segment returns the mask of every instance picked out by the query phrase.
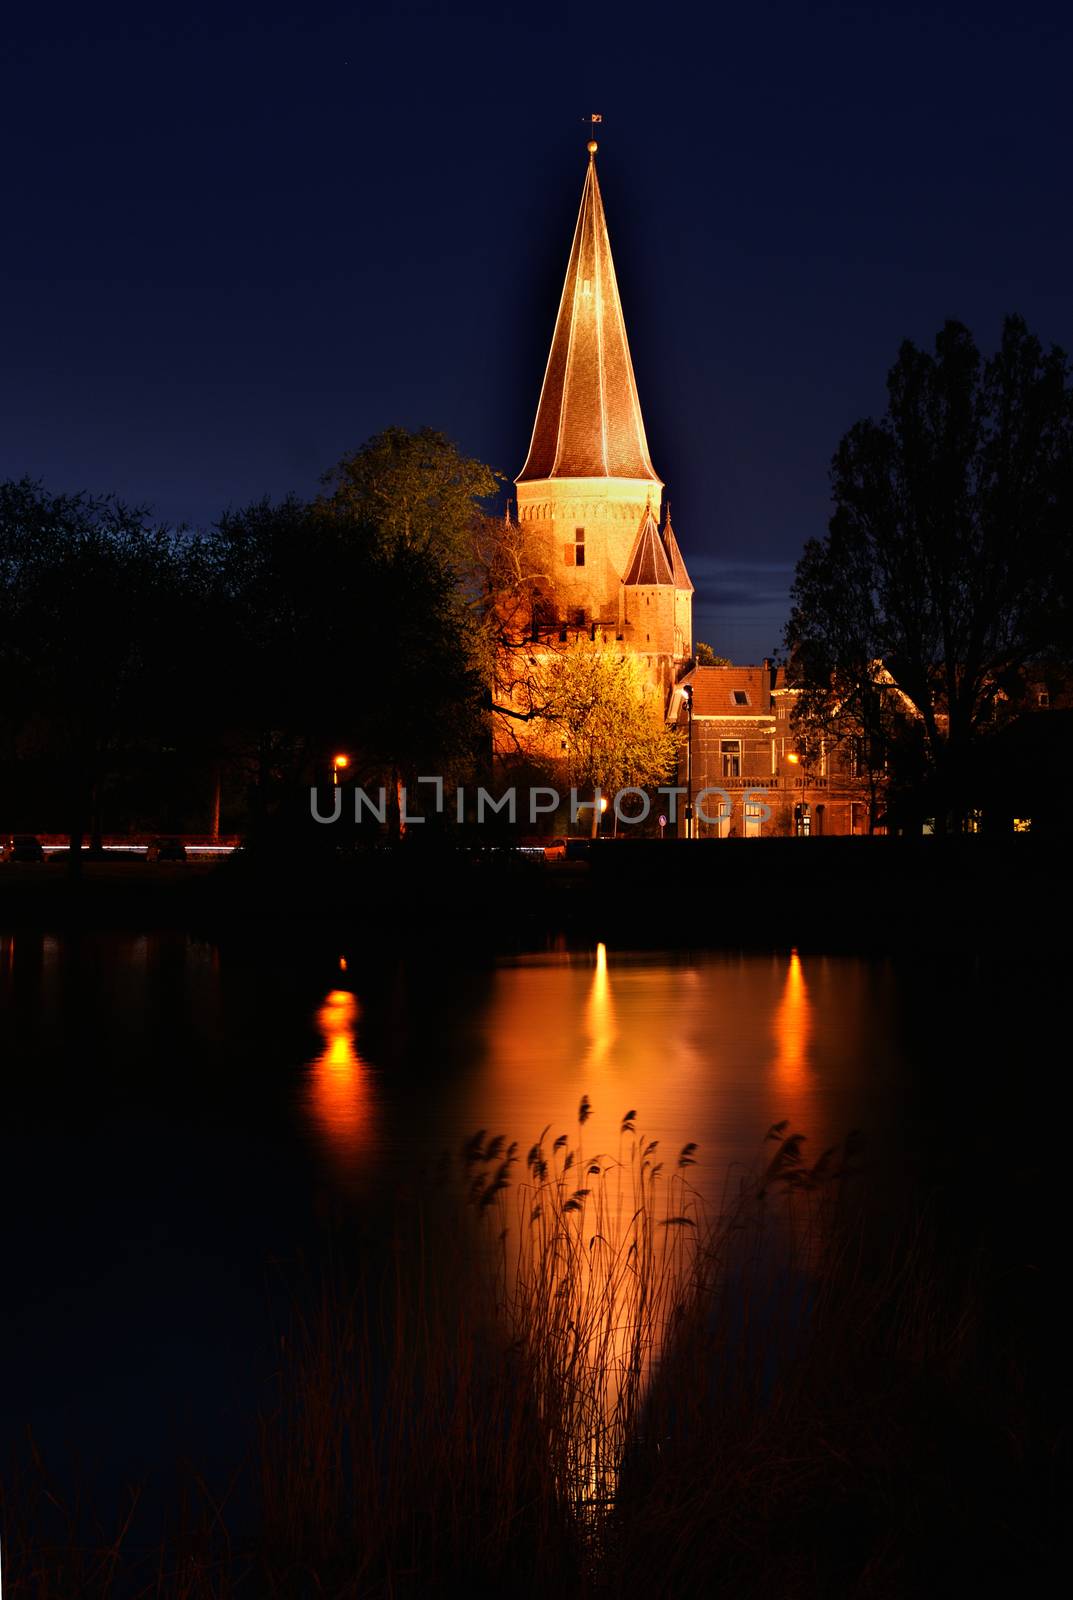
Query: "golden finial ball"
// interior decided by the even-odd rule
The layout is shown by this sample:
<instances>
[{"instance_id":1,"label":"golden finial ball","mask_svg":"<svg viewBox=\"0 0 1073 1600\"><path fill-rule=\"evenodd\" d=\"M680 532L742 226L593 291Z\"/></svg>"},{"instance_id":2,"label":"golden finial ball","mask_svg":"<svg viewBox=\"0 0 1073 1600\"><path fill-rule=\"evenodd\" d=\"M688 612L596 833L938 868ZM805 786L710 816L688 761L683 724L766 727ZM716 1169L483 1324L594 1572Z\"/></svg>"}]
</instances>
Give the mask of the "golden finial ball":
<instances>
[{"instance_id":1,"label":"golden finial ball","mask_svg":"<svg viewBox=\"0 0 1073 1600\"><path fill-rule=\"evenodd\" d=\"M597 140L590 140L587 145L587 149L590 154L595 154L598 148Z\"/></svg>"}]
</instances>

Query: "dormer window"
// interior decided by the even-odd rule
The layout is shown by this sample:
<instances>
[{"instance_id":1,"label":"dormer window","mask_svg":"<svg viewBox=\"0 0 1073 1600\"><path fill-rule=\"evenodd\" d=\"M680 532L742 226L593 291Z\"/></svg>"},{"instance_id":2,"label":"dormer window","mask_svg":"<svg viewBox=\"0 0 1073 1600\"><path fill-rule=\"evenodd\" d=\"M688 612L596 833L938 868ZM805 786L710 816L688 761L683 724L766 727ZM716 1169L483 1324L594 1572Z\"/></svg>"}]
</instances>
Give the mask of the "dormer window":
<instances>
[{"instance_id":1,"label":"dormer window","mask_svg":"<svg viewBox=\"0 0 1073 1600\"><path fill-rule=\"evenodd\" d=\"M732 702L735 707L745 707L749 705L749 697L747 692L741 689L732 690Z\"/></svg>"}]
</instances>

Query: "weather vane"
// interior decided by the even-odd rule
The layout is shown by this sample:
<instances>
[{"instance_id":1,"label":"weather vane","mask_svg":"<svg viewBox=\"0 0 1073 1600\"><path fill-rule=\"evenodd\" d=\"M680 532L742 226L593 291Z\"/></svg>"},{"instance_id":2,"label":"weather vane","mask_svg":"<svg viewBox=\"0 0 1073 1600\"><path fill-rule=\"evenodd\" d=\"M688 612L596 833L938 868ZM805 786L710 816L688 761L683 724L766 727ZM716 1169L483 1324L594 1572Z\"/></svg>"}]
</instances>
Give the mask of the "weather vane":
<instances>
[{"instance_id":1,"label":"weather vane","mask_svg":"<svg viewBox=\"0 0 1073 1600\"><path fill-rule=\"evenodd\" d=\"M602 114L596 113L592 113L581 119L590 126L590 133L596 124L602 123ZM590 155L595 154L597 147L597 143L595 138L590 137L587 147Z\"/></svg>"}]
</instances>

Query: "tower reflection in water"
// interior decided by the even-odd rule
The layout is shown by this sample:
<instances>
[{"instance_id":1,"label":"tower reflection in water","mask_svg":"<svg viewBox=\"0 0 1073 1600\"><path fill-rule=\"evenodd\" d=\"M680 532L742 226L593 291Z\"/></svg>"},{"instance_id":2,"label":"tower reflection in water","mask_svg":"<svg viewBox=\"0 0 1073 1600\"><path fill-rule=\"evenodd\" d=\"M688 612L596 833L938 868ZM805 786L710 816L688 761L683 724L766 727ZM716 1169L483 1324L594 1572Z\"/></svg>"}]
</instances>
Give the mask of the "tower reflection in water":
<instances>
[{"instance_id":1,"label":"tower reflection in water","mask_svg":"<svg viewBox=\"0 0 1073 1600\"><path fill-rule=\"evenodd\" d=\"M367 1066L358 1052L355 1040L359 1004L352 992L335 988L327 994L315 1017L324 1041L323 1051L311 1062L308 1092L308 1111L337 1178L345 1183L356 1179L371 1148L373 1109Z\"/></svg>"},{"instance_id":2,"label":"tower reflection in water","mask_svg":"<svg viewBox=\"0 0 1073 1600\"><path fill-rule=\"evenodd\" d=\"M587 1068L599 1072L609 1063L612 1049L616 1040L616 1032L607 965L606 945L601 941L596 948L596 966L588 1002L586 1022L590 1045L586 1061Z\"/></svg>"},{"instance_id":3,"label":"tower reflection in water","mask_svg":"<svg viewBox=\"0 0 1073 1600\"><path fill-rule=\"evenodd\" d=\"M791 954L781 999L774 1013L773 1030L776 1049L772 1077L773 1104L778 1119L789 1119L797 1132L809 1128L812 1097L811 1047L814 1028L813 1009L800 957L796 949Z\"/></svg>"},{"instance_id":4,"label":"tower reflection in water","mask_svg":"<svg viewBox=\"0 0 1073 1600\"><path fill-rule=\"evenodd\" d=\"M634 1304L609 1291L605 1237L613 1258L634 1261L635 1193L632 1180L633 1133L619 1134L623 1114L637 1107L637 1133L660 1137L646 1176L647 1244L660 1262L656 1301L668 1310L689 1279L693 1228L663 1224L666 1214L681 1214L684 1189L668 1187L686 1180L698 1190L692 1201L714 1219L754 1161L771 1159L762 1136L771 1123L786 1119L818 1154L853 1062L862 1000L851 980L815 990L797 950L780 958L610 955L601 943L593 952L562 952L503 964L483 1024L485 1051L458 1108L459 1133L483 1125L525 1146L547 1124L551 1140L564 1133L570 1148L578 1141L577 1106L586 1095L584 1178L564 1174L563 1195L583 1187L589 1194L542 1255L528 1225L535 1194L519 1195L503 1220L509 1227L506 1300L526 1299L526 1281L551 1279L570 1305L574 1361L601 1365L586 1394L591 1405L573 1441L573 1474L596 1495L613 1491L614 1451L605 1449L626 1386L642 1398L663 1353L667 1328L644 1294ZM534 1298L531 1337L547 1342L548 1319ZM679 1172L678 1152L694 1140L700 1144L695 1164ZM817 1009L838 1006L840 1026L821 1029ZM567 1286L554 1277L568 1261L575 1276ZM824 1064L815 1057L820 1047L836 1053Z\"/></svg>"}]
</instances>

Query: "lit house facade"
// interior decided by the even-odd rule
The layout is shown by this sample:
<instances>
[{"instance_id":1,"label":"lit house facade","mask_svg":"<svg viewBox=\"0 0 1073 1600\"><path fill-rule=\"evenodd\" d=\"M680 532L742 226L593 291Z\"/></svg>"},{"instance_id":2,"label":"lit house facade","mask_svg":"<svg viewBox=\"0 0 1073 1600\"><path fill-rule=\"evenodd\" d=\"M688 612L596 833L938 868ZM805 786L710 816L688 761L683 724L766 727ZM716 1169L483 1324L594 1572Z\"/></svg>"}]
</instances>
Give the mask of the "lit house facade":
<instances>
[{"instance_id":1,"label":"lit house facade","mask_svg":"<svg viewBox=\"0 0 1073 1600\"><path fill-rule=\"evenodd\" d=\"M841 744L809 758L802 754L790 726L795 691L786 687L784 671L766 662L760 666L697 667L684 674L671 711L685 739L677 783L691 788L694 799L694 838L849 835L869 833L871 799L867 777L857 770L852 745ZM688 825L683 815L678 832L684 835Z\"/></svg>"}]
</instances>

